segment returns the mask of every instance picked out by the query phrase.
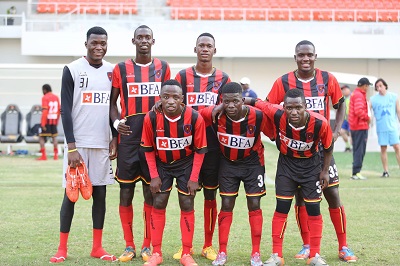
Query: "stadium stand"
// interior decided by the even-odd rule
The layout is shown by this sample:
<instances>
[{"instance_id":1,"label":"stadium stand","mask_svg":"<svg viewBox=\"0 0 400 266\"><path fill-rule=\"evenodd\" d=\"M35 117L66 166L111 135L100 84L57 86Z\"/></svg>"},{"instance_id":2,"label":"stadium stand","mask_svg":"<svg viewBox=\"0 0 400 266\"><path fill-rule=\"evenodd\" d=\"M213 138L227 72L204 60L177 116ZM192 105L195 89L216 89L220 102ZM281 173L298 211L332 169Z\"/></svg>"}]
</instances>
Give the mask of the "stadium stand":
<instances>
[{"instance_id":1,"label":"stadium stand","mask_svg":"<svg viewBox=\"0 0 400 266\"><path fill-rule=\"evenodd\" d=\"M41 106L39 105L33 105L29 113L27 113L26 118L26 128L27 128L25 137L24 138L26 143L39 143L39 129L41 125L41 119L42 113Z\"/></svg>"},{"instance_id":2,"label":"stadium stand","mask_svg":"<svg viewBox=\"0 0 400 266\"><path fill-rule=\"evenodd\" d=\"M23 139L21 132L22 113L21 112L17 105L13 104L9 104L1 115L1 132L0 141L3 143L18 143L22 141Z\"/></svg>"}]
</instances>

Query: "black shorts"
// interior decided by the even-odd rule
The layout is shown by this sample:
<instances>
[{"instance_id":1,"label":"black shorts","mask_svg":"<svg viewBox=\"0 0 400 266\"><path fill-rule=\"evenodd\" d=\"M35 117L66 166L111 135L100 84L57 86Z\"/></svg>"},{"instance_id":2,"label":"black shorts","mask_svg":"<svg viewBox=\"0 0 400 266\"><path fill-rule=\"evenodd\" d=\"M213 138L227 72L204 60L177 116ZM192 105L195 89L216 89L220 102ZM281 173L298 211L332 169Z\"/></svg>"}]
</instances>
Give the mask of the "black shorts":
<instances>
[{"instance_id":1,"label":"black shorts","mask_svg":"<svg viewBox=\"0 0 400 266\"><path fill-rule=\"evenodd\" d=\"M300 187L301 194L306 202L311 202L320 201L322 189L319 181L319 177L321 170L320 156L318 154L310 158L295 158L280 154L278 159L275 185L276 197L280 199L293 199L296 190Z\"/></svg>"},{"instance_id":2,"label":"black shorts","mask_svg":"<svg viewBox=\"0 0 400 266\"><path fill-rule=\"evenodd\" d=\"M42 137L56 137L58 135L57 126L58 125L51 125L47 124L46 126L46 130L42 131L44 130L40 127L38 130L39 130L39 136Z\"/></svg>"},{"instance_id":3,"label":"black shorts","mask_svg":"<svg viewBox=\"0 0 400 266\"><path fill-rule=\"evenodd\" d=\"M214 150L216 151L210 151L205 154L204 160L201 169L199 177L199 186L205 189L214 190L218 189L218 174L220 163L221 152L218 150Z\"/></svg>"},{"instance_id":4,"label":"black shorts","mask_svg":"<svg viewBox=\"0 0 400 266\"><path fill-rule=\"evenodd\" d=\"M266 193L265 182L265 167L259 163L259 159L256 153L253 154L243 160L233 161L229 160L223 156L221 156L219 174L219 190L221 196L237 196L239 189L241 181L244 183L244 187L247 197L251 197L264 196Z\"/></svg>"},{"instance_id":5,"label":"black shorts","mask_svg":"<svg viewBox=\"0 0 400 266\"><path fill-rule=\"evenodd\" d=\"M339 184L339 176L337 167L335 161L333 154L330 162L329 171L329 182L328 187L338 186ZM321 164L323 167L323 163L324 157L323 148L321 144L319 146L319 151L321 160Z\"/></svg>"},{"instance_id":6,"label":"black shorts","mask_svg":"<svg viewBox=\"0 0 400 266\"><path fill-rule=\"evenodd\" d=\"M144 153L141 149L139 145L122 143L118 143L118 150L117 167L116 171L115 178L119 183L121 188L124 187L130 187L135 186L135 183L142 179L144 183L149 184L150 180L150 176L147 164Z\"/></svg>"},{"instance_id":7,"label":"black shorts","mask_svg":"<svg viewBox=\"0 0 400 266\"><path fill-rule=\"evenodd\" d=\"M157 169L162 182L161 188L161 192L171 191L173 184L175 178L176 180L176 185L178 192L185 195L189 195L189 191L187 187L188 182L192 171L193 161L194 156L188 156L175 162L172 164L167 164L157 160Z\"/></svg>"}]
</instances>

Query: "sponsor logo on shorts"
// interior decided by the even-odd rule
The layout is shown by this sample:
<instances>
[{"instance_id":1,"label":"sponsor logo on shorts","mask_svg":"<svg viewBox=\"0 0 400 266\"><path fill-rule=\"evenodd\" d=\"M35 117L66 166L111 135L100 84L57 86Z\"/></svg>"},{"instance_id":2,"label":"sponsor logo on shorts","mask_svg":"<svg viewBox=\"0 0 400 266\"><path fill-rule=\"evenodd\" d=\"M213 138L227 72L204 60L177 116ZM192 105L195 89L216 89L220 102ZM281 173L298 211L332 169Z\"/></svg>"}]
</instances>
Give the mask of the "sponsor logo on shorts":
<instances>
[{"instance_id":1,"label":"sponsor logo on shorts","mask_svg":"<svg viewBox=\"0 0 400 266\"><path fill-rule=\"evenodd\" d=\"M109 105L110 101L110 91L82 91L82 100L81 104L84 105Z\"/></svg>"},{"instance_id":2,"label":"sponsor logo on shorts","mask_svg":"<svg viewBox=\"0 0 400 266\"><path fill-rule=\"evenodd\" d=\"M188 106L206 106L215 105L219 102L217 102L218 98L218 94L217 93L209 92L188 92L186 97L187 97L186 101Z\"/></svg>"},{"instance_id":3,"label":"sponsor logo on shorts","mask_svg":"<svg viewBox=\"0 0 400 266\"><path fill-rule=\"evenodd\" d=\"M306 97L306 109L315 111L318 110L325 110L324 96L320 96L318 97Z\"/></svg>"},{"instance_id":4,"label":"sponsor logo on shorts","mask_svg":"<svg viewBox=\"0 0 400 266\"><path fill-rule=\"evenodd\" d=\"M247 149L253 147L255 139L255 137L245 137L228 134L218 132L218 139L220 143L224 146L237 149Z\"/></svg>"},{"instance_id":5,"label":"sponsor logo on shorts","mask_svg":"<svg viewBox=\"0 0 400 266\"><path fill-rule=\"evenodd\" d=\"M181 138L177 138L157 137L156 139L157 149L162 150L181 150L188 146L190 146L192 143L192 136L189 136Z\"/></svg>"},{"instance_id":6,"label":"sponsor logo on shorts","mask_svg":"<svg viewBox=\"0 0 400 266\"><path fill-rule=\"evenodd\" d=\"M281 142L281 143L285 144L287 147L293 150L300 151L305 151L310 150L314 143L313 141L311 142L305 142L298 140L291 139L280 133L279 134Z\"/></svg>"},{"instance_id":7,"label":"sponsor logo on shorts","mask_svg":"<svg viewBox=\"0 0 400 266\"><path fill-rule=\"evenodd\" d=\"M128 97L133 97L152 96L159 96L160 92L161 84L161 82L145 82L141 83L127 83L128 95Z\"/></svg>"}]
</instances>

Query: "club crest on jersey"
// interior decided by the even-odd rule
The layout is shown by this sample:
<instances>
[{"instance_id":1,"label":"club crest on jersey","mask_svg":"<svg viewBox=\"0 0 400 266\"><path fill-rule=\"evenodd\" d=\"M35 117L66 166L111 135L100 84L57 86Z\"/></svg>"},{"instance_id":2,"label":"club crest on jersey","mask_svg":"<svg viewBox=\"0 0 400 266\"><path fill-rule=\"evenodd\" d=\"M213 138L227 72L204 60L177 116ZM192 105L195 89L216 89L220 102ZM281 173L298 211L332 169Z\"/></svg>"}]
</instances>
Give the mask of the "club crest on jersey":
<instances>
[{"instance_id":1,"label":"club crest on jersey","mask_svg":"<svg viewBox=\"0 0 400 266\"><path fill-rule=\"evenodd\" d=\"M112 72L107 72L107 76L110 81L112 80Z\"/></svg>"},{"instance_id":2,"label":"club crest on jersey","mask_svg":"<svg viewBox=\"0 0 400 266\"><path fill-rule=\"evenodd\" d=\"M319 93L324 93L325 91L325 84L317 84L316 87Z\"/></svg>"},{"instance_id":3,"label":"club crest on jersey","mask_svg":"<svg viewBox=\"0 0 400 266\"><path fill-rule=\"evenodd\" d=\"M84 105L109 105L110 96L110 92L108 91L82 91L81 99L82 97L81 104Z\"/></svg>"},{"instance_id":4,"label":"club crest on jersey","mask_svg":"<svg viewBox=\"0 0 400 266\"><path fill-rule=\"evenodd\" d=\"M192 125L190 124L185 124L184 126L183 124L183 129L186 134L190 134L192 130Z\"/></svg>"},{"instance_id":5,"label":"club crest on jersey","mask_svg":"<svg viewBox=\"0 0 400 266\"><path fill-rule=\"evenodd\" d=\"M162 75L162 69L157 69L159 70L154 70L155 77L158 79L160 79Z\"/></svg>"},{"instance_id":6,"label":"club crest on jersey","mask_svg":"<svg viewBox=\"0 0 400 266\"><path fill-rule=\"evenodd\" d=\"M253 135L256 129L256 126L254 125L247 125L247 130L248 134L252 135L252 133Z\"/></svg>"},{"instance_id":7,"label":"club crest on jersey","mask_svg":"<svg viewBox=\"0 0 400 266\"><path fill-rule=\"evenodd\" d=\"M312 140L314 136L314 133L312 132L306 132L306 139L308 140Z\"/></svg>"},{"instance_id":8,"label":"club crest on jersey","mask_svg":"<svg viewBox=\"0 0 400 266\"><path fill-rule=\"evenodd\" d=\"M213 84L213 90L218 91L221 86L222 83L218 81L214 81Z\"/></svg>"}]
</instances>

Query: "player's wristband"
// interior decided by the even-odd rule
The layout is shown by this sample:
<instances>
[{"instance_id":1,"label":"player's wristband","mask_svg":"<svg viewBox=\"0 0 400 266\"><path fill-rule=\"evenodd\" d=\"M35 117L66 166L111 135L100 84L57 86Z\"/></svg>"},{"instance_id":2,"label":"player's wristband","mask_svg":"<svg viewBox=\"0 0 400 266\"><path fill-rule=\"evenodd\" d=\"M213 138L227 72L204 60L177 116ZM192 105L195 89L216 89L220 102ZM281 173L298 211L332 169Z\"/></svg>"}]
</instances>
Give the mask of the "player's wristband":
<instances>
[{"instance_id":1,"label":"player's wristband","mask_svg":"<svg viewBox=\"0 0 400 266\"><path fill-rule=\"evenodd\" d=\"M68 149L68 153L71 153L77 151L76 147L75 149L69 150Z\"/></svg>"},{"instance_id":2,"label":"player's wristband","mask_svg":"<svg viewBox=\"0 0 400 266\"><path fill-rule=\"evenodd\" d=\"M118 130L118 126L120 122L120 120L116 119L113 123L113 127L117 130Z\"/></svg>"}]
</instances>

